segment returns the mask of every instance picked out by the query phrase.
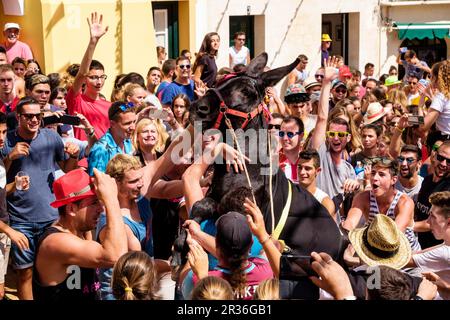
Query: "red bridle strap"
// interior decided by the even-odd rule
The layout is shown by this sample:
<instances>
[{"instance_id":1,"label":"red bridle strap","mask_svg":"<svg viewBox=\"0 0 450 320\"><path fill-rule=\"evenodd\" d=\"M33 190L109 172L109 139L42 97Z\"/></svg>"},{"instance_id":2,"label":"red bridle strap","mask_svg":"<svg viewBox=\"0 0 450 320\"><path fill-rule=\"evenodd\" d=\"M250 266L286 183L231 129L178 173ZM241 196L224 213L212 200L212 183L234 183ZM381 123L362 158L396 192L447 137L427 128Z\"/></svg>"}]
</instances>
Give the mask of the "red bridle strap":
<instances>
[{"instance_id":1,"label":"red bridle strap","mask_svg":"<svg viewBox=\"0 0 450 320\"><path fill-rule=\"evenodd\" d=\"M245 128L250 121L256 117L259 113L263 112L264 108L262 103L258 105L258 107L252 111L248 113L242 112L234 109L228 108L224 102L225 101L221 101L220 105L220 109L218 117L213 128L218 129L223 119L227 115L231 115L239 117L246 119L243 124L242 123L241 129L245 129Z\"/></svg>"}]
</instances>

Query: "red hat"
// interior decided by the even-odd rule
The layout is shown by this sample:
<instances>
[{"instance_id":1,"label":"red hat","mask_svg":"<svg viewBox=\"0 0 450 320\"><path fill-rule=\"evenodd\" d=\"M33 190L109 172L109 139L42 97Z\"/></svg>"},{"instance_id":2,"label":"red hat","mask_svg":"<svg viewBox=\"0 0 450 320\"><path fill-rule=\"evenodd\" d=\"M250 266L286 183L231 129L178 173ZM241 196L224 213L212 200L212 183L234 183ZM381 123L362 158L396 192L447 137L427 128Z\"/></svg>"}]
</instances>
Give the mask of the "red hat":
<instances>
[{"instance_id":1,"label":"red hat","mask_svg":"<svg viewBox=\"0 0 450 320\"><path fill-rule=\"evenodd\" d=\"M55 181L53 184L53 188L56 200L50 204L52 207L56 208L85 198L97 196L91 183L91 179L89 175L82 169L77 169L69 172Z\"/></svg>"},{"instance_id":2,"label":"red hat","mask_svg":"<svg viewBox=\"0 0 450 320\"><path fill-rule=\"evenodd\" d=\"M339 79L342 81L344 81L346 77L352 77L352 74L349 67L344 65L339 70Z\"/></svg>"}]
</instances>

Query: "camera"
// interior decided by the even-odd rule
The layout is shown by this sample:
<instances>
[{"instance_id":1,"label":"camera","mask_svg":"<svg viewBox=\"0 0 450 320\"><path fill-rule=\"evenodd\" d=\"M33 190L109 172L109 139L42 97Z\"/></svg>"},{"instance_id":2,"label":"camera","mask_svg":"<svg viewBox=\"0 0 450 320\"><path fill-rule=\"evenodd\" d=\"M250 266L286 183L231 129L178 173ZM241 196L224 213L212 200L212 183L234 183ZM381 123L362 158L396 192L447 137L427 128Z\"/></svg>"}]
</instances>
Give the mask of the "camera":
<instances>
[{"instance_id":1,"label":"camera","mask_svg":"<svg viewBox=\"0 0 450 320\"><path fill-rule=\"evenodd\" d=\"M411 125L420 125L424 124L424 117L422 116L415 115L411 115L409 116L408 117L408 124Z\"/></svg>"}]
</instances>

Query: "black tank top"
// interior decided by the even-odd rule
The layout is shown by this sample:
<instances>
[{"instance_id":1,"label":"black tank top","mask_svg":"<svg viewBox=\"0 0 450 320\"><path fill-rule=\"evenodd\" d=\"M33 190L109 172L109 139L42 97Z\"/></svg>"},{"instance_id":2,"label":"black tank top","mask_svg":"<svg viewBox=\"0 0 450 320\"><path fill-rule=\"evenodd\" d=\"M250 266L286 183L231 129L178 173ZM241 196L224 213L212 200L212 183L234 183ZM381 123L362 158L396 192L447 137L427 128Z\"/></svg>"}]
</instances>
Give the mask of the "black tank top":
<instances>
[{"instance_id":1,"label":"black tank top","mask_svg":"<svg viewBox=\"0 0 450 320\"><path fill-rule=\"evenodd\" d=\"M79 268L80 281L76 280L78 270L69 268L67 277L60 283L54 286L44 286L39 283L39 275L35 264L33 269L33 295L35 300L40 301L50 301L54 302L63 301L77 301L94 300L96 297L96 293L100 286L99 282L96 281L96 274L95 269L85 268ZM54 227L48 227L39 239L35 256L37 257L41 243L48 236L54 233L63 232Z\"/></svg>"}]
</instances>

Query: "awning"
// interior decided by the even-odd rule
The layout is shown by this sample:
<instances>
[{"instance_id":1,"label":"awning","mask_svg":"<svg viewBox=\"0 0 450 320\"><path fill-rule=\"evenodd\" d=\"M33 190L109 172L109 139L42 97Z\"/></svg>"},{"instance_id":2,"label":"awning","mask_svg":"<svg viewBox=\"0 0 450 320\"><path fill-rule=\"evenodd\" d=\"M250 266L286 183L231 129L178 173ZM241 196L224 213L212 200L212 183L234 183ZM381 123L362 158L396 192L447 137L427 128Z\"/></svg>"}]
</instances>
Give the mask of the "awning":
<instances>
[{"instance_id":1,"label":"awning","mask_svg":"<svg viewBox=\"0 0 450 320\"><path fill-rule=\"evenodd\" d=\"M397 29L399 40L408 39L412 39L416 38L420 39L429 38L429 39L450 37L450 23L400 23L396 22L393 26Z\"/></svg>"}]
</instances>

